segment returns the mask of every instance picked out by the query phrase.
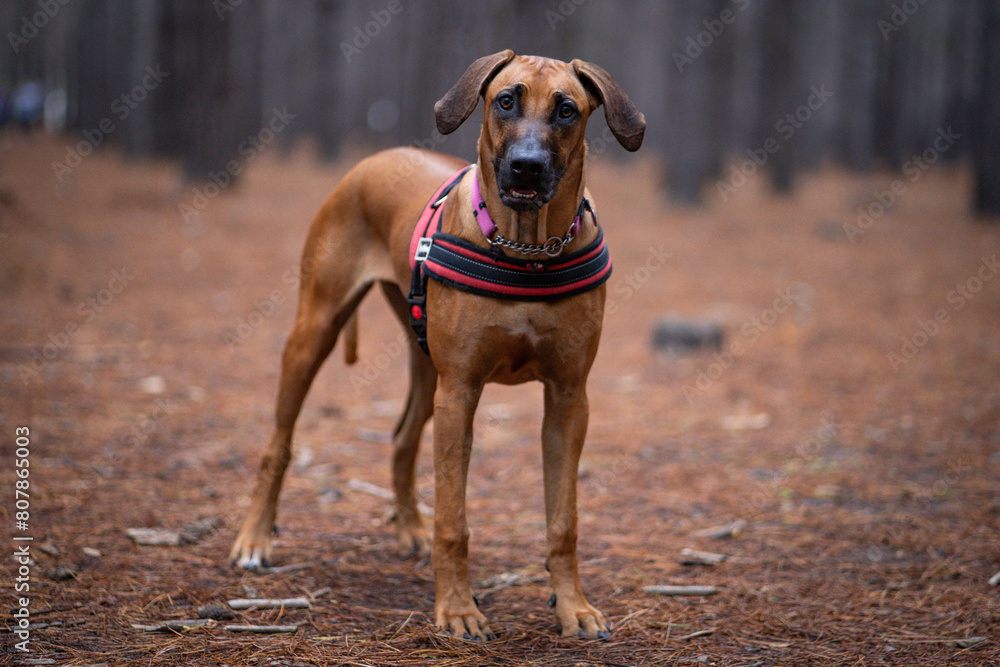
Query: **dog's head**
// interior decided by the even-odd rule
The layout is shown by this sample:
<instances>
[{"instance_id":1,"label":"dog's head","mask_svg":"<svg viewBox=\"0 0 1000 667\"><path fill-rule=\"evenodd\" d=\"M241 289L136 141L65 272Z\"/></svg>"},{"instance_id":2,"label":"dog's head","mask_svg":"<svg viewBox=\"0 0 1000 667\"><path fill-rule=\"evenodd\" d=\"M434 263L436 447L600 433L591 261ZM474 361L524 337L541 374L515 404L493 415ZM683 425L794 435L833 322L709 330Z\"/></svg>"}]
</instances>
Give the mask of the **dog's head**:
<instances>
[{"instance_id":1,"label":"dog's head","mask_svg":"<svg viewBox=\"0 0 1000 667\"><path fill-rule=\"evenodd\" d=\"M570 166L582 162L585 151L585 127L591 113L603 103L608 126L621 145L631 152L639 149L643 139L645 119L625 93L605 70L586 62L574 59L571 63L531 56L517 56L509 50L477 59L435 106L436 126L443 135L453 132L472 114L481 95L486 106L480 144L480 157L493 165L500 197L504 205L516 210L538 210L552 198L562 176Z\"/></svg>"}]
</instances>

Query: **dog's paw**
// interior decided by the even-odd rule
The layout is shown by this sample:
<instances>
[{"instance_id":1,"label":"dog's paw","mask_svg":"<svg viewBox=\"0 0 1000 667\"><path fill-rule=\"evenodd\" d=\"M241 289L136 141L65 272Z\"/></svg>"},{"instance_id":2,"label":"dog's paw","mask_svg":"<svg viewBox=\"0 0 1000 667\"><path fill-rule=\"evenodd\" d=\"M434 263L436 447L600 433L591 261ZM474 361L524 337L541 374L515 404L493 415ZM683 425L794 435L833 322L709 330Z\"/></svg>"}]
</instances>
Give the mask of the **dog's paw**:
<instances>
[{"instance_id":1,"label":"dog's paw","mask_svg":"<svg viewBox=\"0 0 1000 667\"><path fill-rule=\"evenodd\" d=\"M397 538L398 552L400 556L406 558L412 556L419 558L425 558L431 556L432 544L432 536L424 526L397 526Z\"/></svg>"},{"instance_id":2,"label":"dog's paw","mask_svg":"<svg viewBox=\"0 0 1000 667\"><path fill-rule=\"evenodd\" d=\"M271 546L269 539L262 545L239 535L232 548L230 554L230 560L231 564L242 569L253 570L269 566Z\"/></svg>"},{"instance_id":3,"label":"dog's paw","mask_svg":"<svg viewBox=\"0 0 1000 667\"><path fill-rule=\"evenodd\" d=\"M591 605L584 599L568 600L564 601L557 596L552 596L555 600L555 614L563 637L580 637L594 639L610 640L611 627L602 613Z\"/></svg>"},{"instance_id":4,"label":"dog's paw","mask_svg":"<svg viewBox=\"0 0 1000 667\"><path fill-rule=\"evenodd\" d=\"M495 637L489 627L487 620L483 614L479 612L473 600L469 605L461 605L452 609L441 607L436 611L436 628L454 637L468 640L485 641L493 641Z\"/></svg>"}]
</instances>

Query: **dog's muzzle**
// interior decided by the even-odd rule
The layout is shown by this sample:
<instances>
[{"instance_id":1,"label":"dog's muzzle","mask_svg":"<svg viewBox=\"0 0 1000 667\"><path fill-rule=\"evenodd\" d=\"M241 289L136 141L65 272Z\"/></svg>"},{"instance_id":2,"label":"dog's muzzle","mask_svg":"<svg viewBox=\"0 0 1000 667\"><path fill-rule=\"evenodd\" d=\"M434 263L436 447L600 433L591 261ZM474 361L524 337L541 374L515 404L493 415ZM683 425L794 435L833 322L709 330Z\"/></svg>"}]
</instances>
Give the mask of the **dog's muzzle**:
<instances>
[{"instance_id":1,"label":"dog's muzzle","mask_svg":"<svg viewBox=\"0 0 1000 667\"><path fill-rule=\"evenodd\" d=\"M528 138L512 144L503 157L495 161L496 174L500 197L504 205L515 210L526 211L541 209L552 197L559 180L558 171L553 163L553 155L536 138Z\"/></svg>"}]
</instances>

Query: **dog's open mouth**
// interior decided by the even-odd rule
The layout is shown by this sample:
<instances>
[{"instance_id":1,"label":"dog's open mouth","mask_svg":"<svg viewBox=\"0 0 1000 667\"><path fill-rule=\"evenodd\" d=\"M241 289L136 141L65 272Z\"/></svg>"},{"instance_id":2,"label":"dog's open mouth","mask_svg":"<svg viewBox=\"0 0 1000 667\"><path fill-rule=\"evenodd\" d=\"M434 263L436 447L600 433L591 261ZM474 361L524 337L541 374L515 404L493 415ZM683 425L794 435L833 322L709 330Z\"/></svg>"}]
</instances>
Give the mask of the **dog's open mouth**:
<instances>
[{"instance_id":1,"label":"dog's open mouth","mask_svg":"<svg viewBox=\"0 0 1000 667\"><path fill-rule=\"evenodd\" d=\"M526 200L532 200L536 198L538 194L536 190L524 188L511 188L509 191L510 196L515 199Z\"/></svg>"},{"instance_id":2,"label":"dog's open mouth","mask_svg":"<svg viewBox=\"0 0 1000 667\"><path fill-rule=\"evenodd\" d=\"M539 209L547 203L548 199L547 193L543 193L538 190L529 187L521 186L514 186L500 189L501 200L504 205L515 210L526 211L535 210Z\"/></svg>"}]
</instances>

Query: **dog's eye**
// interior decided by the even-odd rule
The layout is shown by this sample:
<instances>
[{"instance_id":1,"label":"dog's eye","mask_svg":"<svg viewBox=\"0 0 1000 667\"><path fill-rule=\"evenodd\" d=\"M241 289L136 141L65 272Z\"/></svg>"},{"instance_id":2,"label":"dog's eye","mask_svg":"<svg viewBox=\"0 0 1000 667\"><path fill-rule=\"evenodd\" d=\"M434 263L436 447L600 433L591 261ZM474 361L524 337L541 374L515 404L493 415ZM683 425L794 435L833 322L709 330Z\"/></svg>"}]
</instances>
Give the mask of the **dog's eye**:
<instances>
[{"instance_id":1,"label":"dog's eye","mask_svg":"<svg viewBox=\"0 0 1000 667\"><path fill-rule=\"evenodd\" d=\"M568 102L563 102L565 103L561 104L558 110L558 116L563 119L568 119L574 116L576 112L576 109L574 105Z\"/></svg>"},{"instance_id":2,"label":"dog's eye","mask_svg":"<svg viewBox=\"0 0 1000 667\"><path fill-rule=\"evenodd\" d=\"M497 98L497 102L501 109L509 111L513 108L514 104L514 99L512 95L508 94L502 94Z\"/></svg>"}]
</instances>

